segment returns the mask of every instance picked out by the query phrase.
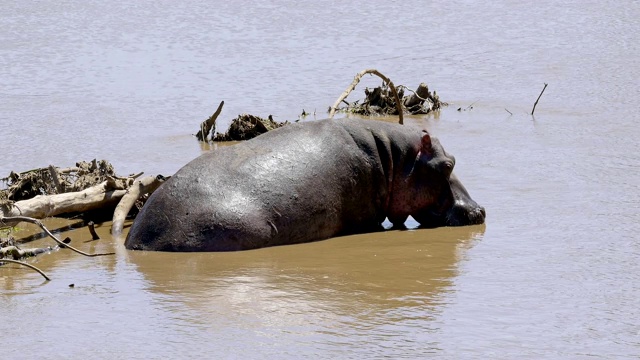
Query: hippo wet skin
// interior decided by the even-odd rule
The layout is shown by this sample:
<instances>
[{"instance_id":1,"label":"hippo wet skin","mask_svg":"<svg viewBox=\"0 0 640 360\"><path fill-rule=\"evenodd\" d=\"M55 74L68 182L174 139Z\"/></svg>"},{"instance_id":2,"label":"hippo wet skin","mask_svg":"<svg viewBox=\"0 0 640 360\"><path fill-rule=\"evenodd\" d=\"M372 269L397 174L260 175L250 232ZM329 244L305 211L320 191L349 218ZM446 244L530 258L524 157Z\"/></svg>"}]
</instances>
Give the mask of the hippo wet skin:
<instances>
[{"instance_id":1,"label":"hippo wet skin","mask_svg":"<svg viewBox=\"0 0 640 360\"><path fill-rule=\"evenodd\" d=\"M484 223L485 210L473 201L461 183L452 173L455 159L444 150L438 140L419 128L372 120L330 119L288 125L239 144L223 147L200 156L186 165L153 193L135 220L125 242L127 249L167 251L232 251L308 242L325 239L338 235L368 232L381 229L381 223L387 218L396 226L401 226L410 215L424 227L455 226Z\"/></svg>"}]
</instances>

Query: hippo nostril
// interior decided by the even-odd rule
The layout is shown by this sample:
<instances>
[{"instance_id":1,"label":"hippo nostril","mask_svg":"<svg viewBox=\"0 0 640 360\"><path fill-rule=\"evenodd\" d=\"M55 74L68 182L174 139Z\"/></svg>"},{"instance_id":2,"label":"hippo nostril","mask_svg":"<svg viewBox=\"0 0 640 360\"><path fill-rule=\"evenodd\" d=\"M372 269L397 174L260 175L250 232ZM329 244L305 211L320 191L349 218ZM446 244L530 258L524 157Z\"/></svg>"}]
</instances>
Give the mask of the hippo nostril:
<instances>
[{"instance_id":1,"label":"hippo nostril","mask_svg":"<svg viewBox=\"0 0 640 360\"><path fill-rule=\"evenodd\" d=\"M486 218L486 212L484 207L479 207L479 210L482 215L482 218Z\"/></svg>"}]
</instances>

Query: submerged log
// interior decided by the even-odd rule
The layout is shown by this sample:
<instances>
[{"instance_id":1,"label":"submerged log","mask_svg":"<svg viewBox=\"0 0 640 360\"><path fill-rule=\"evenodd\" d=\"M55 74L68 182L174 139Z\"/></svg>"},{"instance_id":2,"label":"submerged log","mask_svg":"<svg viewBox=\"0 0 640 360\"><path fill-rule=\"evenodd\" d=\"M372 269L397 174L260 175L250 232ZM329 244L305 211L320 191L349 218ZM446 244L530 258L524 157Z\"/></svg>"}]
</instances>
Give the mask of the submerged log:
<instances>
[{"instance_id":1,"label":"submerged log","mask_svg":"<svg viewBox=\"0 0 640 360\"><path fill-rule=\"evenodd\" d=\"M0 258L6 258L10 256L15 260L17 260L28 257L33 257L39 254L45 253L56 249L52 247L38 248L34 248L22 249L16 246L8 246L6 247L0 248Z\"/></svg>"}]
</instances>

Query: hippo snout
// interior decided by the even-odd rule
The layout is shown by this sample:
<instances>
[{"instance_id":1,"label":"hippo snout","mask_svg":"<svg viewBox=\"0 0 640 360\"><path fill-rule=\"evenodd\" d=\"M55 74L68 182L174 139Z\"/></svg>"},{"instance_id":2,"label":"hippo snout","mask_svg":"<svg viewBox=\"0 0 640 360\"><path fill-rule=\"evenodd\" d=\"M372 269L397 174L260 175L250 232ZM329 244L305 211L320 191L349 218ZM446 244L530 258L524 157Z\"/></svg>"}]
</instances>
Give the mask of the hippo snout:
<instances>
[{"instance_id":1,"label":"hippo snout","mask_svg":"<svg viewBox=\"0 0 640 360\"><path fill-rule=\"evenodd\" d=\"M486 214L485 208L479 205L474 202L470 203L462 201L456 201L445 217L445 226L461 226L470 225L483 224L485 220Z\"/></svg>"}]
</instances>

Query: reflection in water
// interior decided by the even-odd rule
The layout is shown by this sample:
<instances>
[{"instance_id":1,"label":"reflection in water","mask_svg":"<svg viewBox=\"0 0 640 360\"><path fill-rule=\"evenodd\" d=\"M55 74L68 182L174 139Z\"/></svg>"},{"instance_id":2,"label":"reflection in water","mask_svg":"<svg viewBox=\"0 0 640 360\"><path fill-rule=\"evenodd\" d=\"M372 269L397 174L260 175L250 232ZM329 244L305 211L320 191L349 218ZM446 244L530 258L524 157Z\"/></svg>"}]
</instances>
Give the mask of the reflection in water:
<instances>
[{"instance_id":1,"label":"reflection in water","mask_svg":"<svg viewBox=\"0 0 640 360\"><path fill-rule=\"evenodd\" d=\"M484 225L477 226L410 231L390 231L368 235L358 235L301 245L285 246L235 253L207 253L185 254L142 252L127 252L127 257L149 281L150 290L170 296L166 300L186 305L192 312L191 321L224 333L230 328L251 328L258 338L267 337L277 339L273 346L284 345L298 338L306 339L316 346L332 342L350 343L354 351L379 351L387 345L408 341L430 329L429 321L438 315L438 306L444 302L443 295L452 290L452 282L457 272L457 263L467 249L483 236Z\"/></svg>"}]
</instances>

